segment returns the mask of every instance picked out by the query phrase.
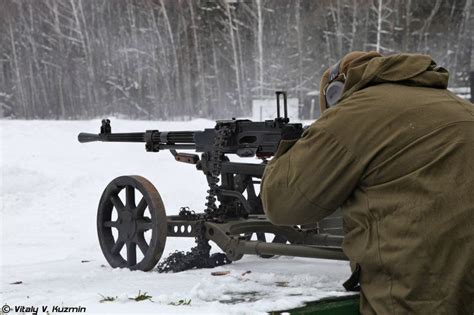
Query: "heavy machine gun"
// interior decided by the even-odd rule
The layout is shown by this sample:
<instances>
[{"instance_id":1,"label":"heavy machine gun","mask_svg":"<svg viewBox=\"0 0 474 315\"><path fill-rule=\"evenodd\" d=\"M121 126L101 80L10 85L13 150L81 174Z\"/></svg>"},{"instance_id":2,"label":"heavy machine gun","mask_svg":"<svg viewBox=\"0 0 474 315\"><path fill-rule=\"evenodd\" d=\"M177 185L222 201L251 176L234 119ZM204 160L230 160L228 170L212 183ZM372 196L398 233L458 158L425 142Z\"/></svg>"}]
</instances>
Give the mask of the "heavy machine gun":
<instances>
[{"instance_id":1,"label":"heavy machine gun","mask_svg":"<svg viewBox=\"0 0 474 315\"><path fill-rule=\"evenodd\" d=\"M268 158L275 154L284 131L289 129L296 134L301 134L303 126L297 123L290 124L288 116L286 92L277 91L277 116L274 120L258 121L235 119L217 121L215 127L201 131L168 131L151 130L135 133L112 133L109 119L103 120L99 134L80 133L78 139L81 143L94 141L113 142L144 142L146 151L153 152L169 150L177 161L192 164L206 176L209 188L204 211L198 214L184 206L177 215L167 216L159 193L149 181L140 176L122 176L115 179L106 187L99 203L97 218L97 228L101 249L111 267L124 267L135 270L151 271L161 258L167 237L192 237L196 239L197 246L187 253L177 251L158 265L158 271L179 271L197 267L212 267L240 259L245 254L259 255L264 258L281 255L347 260L341 249L342 238L341 231L342 222L338 213L313 226L277 226L268 221L263 211L262 204L258 191ZM262 159L260 164L230 161L228 154L243 157L256 157ZM209 241L213 241L225 254L220 253L211 255ZM192 150L202 154L184 153L177 150ZM280 114L280 101L283 97L283 118ZM136 190L143 196L136 202ZM125 190L124 199L118 195ZM273 236L272 240L267 242L268 236Z\"/></svg>"}]
</instances>

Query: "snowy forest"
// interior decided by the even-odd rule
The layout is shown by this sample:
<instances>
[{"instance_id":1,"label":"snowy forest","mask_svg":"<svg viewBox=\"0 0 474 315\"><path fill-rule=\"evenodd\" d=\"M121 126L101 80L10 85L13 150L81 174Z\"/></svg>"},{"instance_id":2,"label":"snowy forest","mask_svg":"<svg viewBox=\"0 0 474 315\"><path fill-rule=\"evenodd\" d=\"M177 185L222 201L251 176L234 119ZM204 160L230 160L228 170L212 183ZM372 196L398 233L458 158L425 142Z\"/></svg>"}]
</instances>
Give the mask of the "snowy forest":
<instances>
[{"instance_id":1,"label":"snowy forest","mask_svg":"<svg viewBox=\"0 0 474 315\"><path fill-rule=\"evenodd\" d=\"M451 73L450 84L454 87L468 87L472 61L472 0L238 0L26 0L0 0L0 117L28 119L83 119L112 115L137 119L187 119L192 117L221 118L250 115L252 99L273 98L275 89L283 89L302 103L307 93L318 89L319 80L324 70L348 52L354 50L375 50L385 54L404 52L429 54Z\"/></svg>"}]
</instances>

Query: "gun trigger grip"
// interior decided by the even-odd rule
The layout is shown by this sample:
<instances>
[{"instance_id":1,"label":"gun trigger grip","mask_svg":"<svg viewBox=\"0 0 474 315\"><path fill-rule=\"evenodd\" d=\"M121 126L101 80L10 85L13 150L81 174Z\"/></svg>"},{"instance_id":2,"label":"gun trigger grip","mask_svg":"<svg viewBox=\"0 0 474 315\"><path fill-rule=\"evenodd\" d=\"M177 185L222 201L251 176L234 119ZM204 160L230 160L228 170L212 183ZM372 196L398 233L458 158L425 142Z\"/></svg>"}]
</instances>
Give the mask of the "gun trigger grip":
<instances>
[{"instance_id":1,"label":"gun trigger grip","mask_svg":"<svg viewBox=\"0 0 474 315\"><path fill-rule=\"evenodd\" d=\"M199 156L195 154L185 153L176 153L175 158L176 161L185 163L190 164L197 164L197 163L199 160Z\"/></svg>"}]
</instances>

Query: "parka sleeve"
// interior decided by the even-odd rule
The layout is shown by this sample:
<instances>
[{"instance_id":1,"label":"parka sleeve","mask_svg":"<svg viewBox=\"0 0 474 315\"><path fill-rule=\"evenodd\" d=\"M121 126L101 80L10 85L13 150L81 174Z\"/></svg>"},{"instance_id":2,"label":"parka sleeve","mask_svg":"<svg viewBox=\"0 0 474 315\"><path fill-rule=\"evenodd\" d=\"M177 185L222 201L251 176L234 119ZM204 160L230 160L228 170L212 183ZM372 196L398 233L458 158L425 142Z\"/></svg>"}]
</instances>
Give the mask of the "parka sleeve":
<instances>
[{"instance_id":1,"label":"parka sleeve","mask_svg":"<svg viewBox=\"0 0 474 315\"><path fill-rule=\"evenodd\" d=\"M363 167L354 155L330 133L329 133L316 122L304 132L302 137L296 141L282 141L276 155L268 164L265 170L262 181L262 200L265 213L271 222L278 225L289 225L314 223L329 215L344 203L357 185L363 173Z\"/></svg>"}]
</instances>

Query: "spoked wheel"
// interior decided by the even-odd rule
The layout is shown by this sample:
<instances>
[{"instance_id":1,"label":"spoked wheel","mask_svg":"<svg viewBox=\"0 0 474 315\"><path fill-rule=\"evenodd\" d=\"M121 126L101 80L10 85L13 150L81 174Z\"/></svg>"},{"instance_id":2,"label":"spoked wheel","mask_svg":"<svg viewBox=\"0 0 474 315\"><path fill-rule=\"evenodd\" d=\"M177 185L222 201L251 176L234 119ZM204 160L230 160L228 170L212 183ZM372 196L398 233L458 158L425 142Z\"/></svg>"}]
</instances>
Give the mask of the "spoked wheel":
<instances>
[{"instance_id":1,"label":"spoked wheel","mask_svg":"<svg viewBox=\"0 0 474 315\"><path fill-rule=\"evenodd\" d=\"M160 259L165 246L167 231L167 219L162 200L156 188L146 179L140 176L121 176L110 182L103 193L99 204L97 218L97 228L100 245L103 253L109 264L114 268L118 267L146 271L151 270Z\"/></svg>"}]
</instances>

